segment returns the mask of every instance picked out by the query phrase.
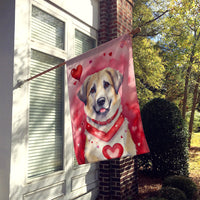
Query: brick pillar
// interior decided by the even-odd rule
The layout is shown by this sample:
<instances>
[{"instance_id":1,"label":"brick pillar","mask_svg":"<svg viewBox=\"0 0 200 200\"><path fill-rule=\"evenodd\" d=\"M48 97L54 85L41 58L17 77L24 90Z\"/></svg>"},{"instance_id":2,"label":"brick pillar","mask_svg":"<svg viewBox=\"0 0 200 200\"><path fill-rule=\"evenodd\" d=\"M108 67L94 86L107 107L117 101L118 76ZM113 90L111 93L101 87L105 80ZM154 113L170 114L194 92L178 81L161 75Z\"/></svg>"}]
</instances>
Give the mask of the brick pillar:
<instances>
[{"instance_id":1,"label":"brick pillar","mask_svg":"<svg viewBox=\"0 0 200 200\"><path fill-rule=\"evenodd\" d=\"M125 200L130 198L134 199L138 193L137 170L137 164L135 159L131 157L124 157L126 158L115 159L107 161L100 162L99 177L99 195L98 200ZM99 39L99 44L101 44L118 37L128 32L132 31L132 16L133 0L100 0L100 16Z\"/></svg>"},{"instance_id":2,"label":"brick pillar","mask_svg":"<svg viewBox=\"0 0 200 200\"><path fill-rule=\"evenodd\" d=\"M99 38L99 44L101 44L120 36L131 31L132 29L132 16L133 0L100 0L100 17Z\"/></svg>"}]
</instances>

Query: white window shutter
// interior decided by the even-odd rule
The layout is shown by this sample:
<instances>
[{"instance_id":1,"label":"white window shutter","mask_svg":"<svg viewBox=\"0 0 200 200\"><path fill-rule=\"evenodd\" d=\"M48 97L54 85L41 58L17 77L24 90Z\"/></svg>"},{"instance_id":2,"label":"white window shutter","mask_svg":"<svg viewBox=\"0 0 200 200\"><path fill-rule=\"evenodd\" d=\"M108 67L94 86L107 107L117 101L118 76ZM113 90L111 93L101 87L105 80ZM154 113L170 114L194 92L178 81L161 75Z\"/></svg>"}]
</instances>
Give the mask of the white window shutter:
<instances>
[{"instance_id":1,"label":"white window shutter","mask_svg":"<svg viewBox=\"0 0 200 200\"><path fill-rule=\"evenodd\" d=\"M63 98L64 90L64 68L60 67L30 81L29 125L28 136L28 178L42 176L63 169L63 130L64 124L63 120L64 108L64 96ZM31 39L42 44L50 49L53 47L64 49L64 22L48 14L33 5L32 10L31 35ZM33 49L31 51L30 74L31 77L44 71L64 61L63 60L52 55L49 55Z\"/></svg>"},{"instance_id":2,"label":"white window shutter","mask_svg":"<svg viewBox=\"0 0 200 200\"><path fill-rule=\"evenodd\" d=\"M90 50L91 49L96 47L96 40L89 36L83 33L76 29L75 32L75 55L77 56L86 52Z\"/></svg>"},{"instance_id":3,"label":"white window shutter","mask_svg":"<svg viewBox=\"0 0 200 200\"><path fill-rule=\"evenodd\" d=\"M53 46L62 49L64 49L64 34L65 36L64 29L64 22L63 22L34 6L32 8L32 12L31 31L31 38L43 43L47 45Z\"/></svg>"},{"instance_id":4,"label":"white window shutter","mask_svg":"<svg viewBox=\"0 0 200 200\"><path fill-rule=\"evenodd\" d=\"M64 109L63 102L63 67L61 67L37 78L32 80L30 83L30 98L29 119L28 154L28 177L32 177L39 176L60 170L62 170L63 166L63 113ZM31 77L54 66L62 62L62 60L52 56L33 50L32 49L31 56Z\"/></svg>"}]
</instances>

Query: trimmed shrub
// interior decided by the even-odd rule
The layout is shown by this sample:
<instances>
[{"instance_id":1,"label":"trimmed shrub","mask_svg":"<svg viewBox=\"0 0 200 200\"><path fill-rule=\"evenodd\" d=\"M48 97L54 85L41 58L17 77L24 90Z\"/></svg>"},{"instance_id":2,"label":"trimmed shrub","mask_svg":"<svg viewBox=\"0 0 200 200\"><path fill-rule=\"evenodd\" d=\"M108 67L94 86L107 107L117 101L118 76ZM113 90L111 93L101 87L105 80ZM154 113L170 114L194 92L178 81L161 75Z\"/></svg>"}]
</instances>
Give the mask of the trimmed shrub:
<instances>
[{"instance_id":1,"label":"trimmed shrub","mask_svg":"<svg viewBox=\"0 0 200 200\"><path fill-rule=\"evenodd\" d=\"M177 188L169 187L163 187L160 191L160 197L166 198L168 200L187 200L186 196L184 192Z\"/></svg>"},{"instance_id":2,"label":"trimmed shrub","mask_svg":"<svg viewBox=\"0 0 200 200\"><path fill-rule=\"evenodd\" d=\"M163 187L167 187L166 186L177 188L183 191L185 194L188 200L196 200L197 198L197 194L198 190L196 185L189 177L179 176L171 176L166 178L165 178L163 182Z\"/></svg>"},{"instance_id":3,"label":"trimmed shrub","mask_svg":"<svg viewBox=\"0 0 200 200\"><path fill-rule=\"evenodd\" d=\"M144 130L145 134L150 150L150 155L144 155L142 158L144 163L148 163L147 166L151 166L150 172L155 176L164 177L171 175L188 175L188 132L185 125L184 121L179 110L176 105L164 99L159 98L155 98L149 102L142 108L141 113ZM142 163L144 167L146 165L139 161L140 165Z\"/></svg>"}]
</instances>

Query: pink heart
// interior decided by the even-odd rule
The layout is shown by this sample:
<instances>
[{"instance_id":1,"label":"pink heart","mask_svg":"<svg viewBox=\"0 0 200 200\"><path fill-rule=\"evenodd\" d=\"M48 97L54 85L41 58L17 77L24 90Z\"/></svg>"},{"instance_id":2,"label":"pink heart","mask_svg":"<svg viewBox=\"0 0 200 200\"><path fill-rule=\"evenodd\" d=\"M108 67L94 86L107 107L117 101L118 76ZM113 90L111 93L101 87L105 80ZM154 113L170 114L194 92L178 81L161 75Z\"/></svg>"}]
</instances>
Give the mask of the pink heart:
<instances>
[{"instance_id":1,"label":"pink heart","mask_svg":"<svg viewBox=\"0 0 200 200\"><path fill-rule=\"evenodd\" d=\"M123 152L123 148L121 144L117 143L112 146L114 147L112 147L109 145L104 146L103 150L102 150L104 157L108 158L106 159L118 158L122 156Z\"/></svg>"},{"instance_id":2,"label":"pink heart","mask_svg":"<svg viewBox=\"0 0 200 200\"><path fill-rule=\"evenodd\" d=\"M82 65L78 65L77 67L72 69L71 72L72 77L78 80L80 80L80 79L82 72Z\"/></svg>"}]
</instances>

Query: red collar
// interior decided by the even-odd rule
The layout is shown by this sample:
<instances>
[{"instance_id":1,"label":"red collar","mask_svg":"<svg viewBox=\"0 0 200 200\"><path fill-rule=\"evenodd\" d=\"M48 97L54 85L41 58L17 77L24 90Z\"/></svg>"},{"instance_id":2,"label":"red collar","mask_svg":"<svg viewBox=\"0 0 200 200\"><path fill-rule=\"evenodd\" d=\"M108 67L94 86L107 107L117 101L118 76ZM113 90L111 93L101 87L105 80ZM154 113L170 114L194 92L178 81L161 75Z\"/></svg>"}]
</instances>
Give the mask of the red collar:
<instances>
[{"instance_id":1,"label":"red collar","mask_svg":"<svg viewBox=\"0 0 200 200\"><path fill-rule=\"evenodd\" d=\"M112 117L105 121L98 121L94 119L92 119L93 122L99 125L105 125L111 122L112 120L113 122L113 119L117 116L119 109L118 109Z\"/></svg>"},{"instance_id":2,"label":"red collar","mask_svg":"<svg viewBox=\"0 0 200 200\"><path fill-rule=\"evenodd\" d=\"M86 125L86 130L91 134L103 141L108 142L117 132L123 123L124 121L124 117L122 113L121 113L119 117L115 123L108 132L105 132L97 129L87 122Z\"/></svg>"}]
</instances>

